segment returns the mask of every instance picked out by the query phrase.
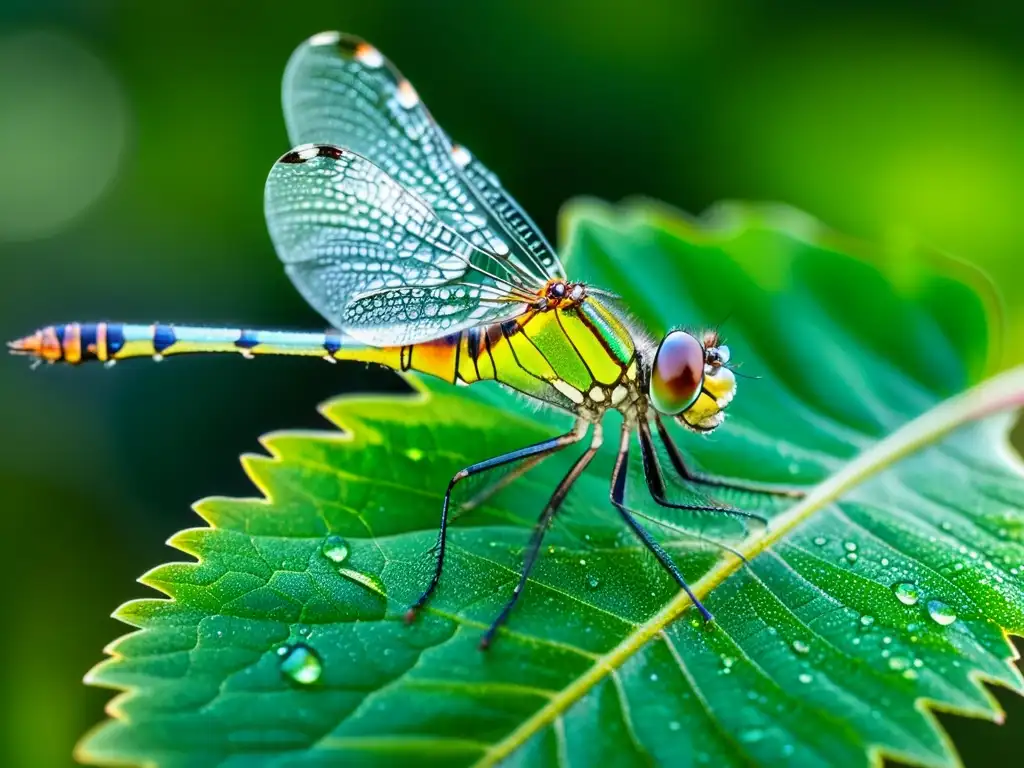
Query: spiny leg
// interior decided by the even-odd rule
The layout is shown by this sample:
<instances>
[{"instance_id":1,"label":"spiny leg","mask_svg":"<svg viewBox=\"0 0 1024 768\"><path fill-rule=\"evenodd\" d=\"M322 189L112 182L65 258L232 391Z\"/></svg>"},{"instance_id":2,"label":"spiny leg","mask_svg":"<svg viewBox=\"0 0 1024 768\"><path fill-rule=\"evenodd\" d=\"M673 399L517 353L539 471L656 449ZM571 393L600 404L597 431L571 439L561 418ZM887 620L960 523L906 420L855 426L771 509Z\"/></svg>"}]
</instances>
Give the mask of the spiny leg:
<instances>
[{"instance_id":1,"label":"spiny leg","mask_svg":"<svg viewBox=\"0 0 1024 768\"><path fill-rule=\"evenodd\" d=\"M638 429L645 480L651 495L655 502L664 507L677 510L717 512L733 516L753 520L765 526L768 522L763 516L726 506L676 503L667 499L665 482L658 461L649 427L645 421L640 421Z\"/></svg>"},{"instance_id":2,"label":"spiny leg","mask_svg":"<svg viewBox=\"0 0 1024 768\"><path fill-rule=\"evenodd\" d=\"M744 483L708 475L691 470L687 465L680 450L670 436L660 416L655 412L655 421L659 436L667 451L671 462L677 473L685 480L693 483L748 492L772 495L797 499L802 498L807 494L804 490L796 488L783 488L753 483Z\"/></svg>"},{"instance_id":3,"label":"spiny leg","mask_svg":"<svg viewBox=\"0 0 1024 768\"><path fill-rule=\"evenodd\" d=\"M455 487L461 480L488 470L524 459L545 455L558 451L578 442L586 433L587 423L580 421L575 424L573 430L566 434L473 464L457 472L449 483L443 502L436 552L435 571L427 588L405 614L405 619L407 623L414 619L418 610L424 606L438 586L443 568L446 549L446 543L451 495Z\"/></svg>"},{"instance_id":4,"label":"spiny leg","mask_svg":"<svg viewBox=\"0 0 1024 768\"><path fill-rule=\"evenodd\" d=\"M625 425L622 430L619 451L612 476L611 491L611 501L627 524L644 544L654 555L662 567L668 572L687 595L706 621L714 620L712 615L692 591L670 556L640 523L634 517L624 504L631 429Z\"/></svg>"},{"instance_id":5,"label":"spiny leg","mask_svg":"<svg viewBox=\"0 0 1024 768\"><path fill-rule=\"evenodd\" d=\"M596 454L602 442L602 426L598 423L594 425L594 433L589 447L577 460L558 485L538 519L534 527L525 553L519 581L513 590L513 594L500 613L482 637L479 646L481 650L486 650L490 645L496 632L505 621L521 595L539 553L543 538L566 496L574 483L581 475Z\"/></svg>"}]
</instances>

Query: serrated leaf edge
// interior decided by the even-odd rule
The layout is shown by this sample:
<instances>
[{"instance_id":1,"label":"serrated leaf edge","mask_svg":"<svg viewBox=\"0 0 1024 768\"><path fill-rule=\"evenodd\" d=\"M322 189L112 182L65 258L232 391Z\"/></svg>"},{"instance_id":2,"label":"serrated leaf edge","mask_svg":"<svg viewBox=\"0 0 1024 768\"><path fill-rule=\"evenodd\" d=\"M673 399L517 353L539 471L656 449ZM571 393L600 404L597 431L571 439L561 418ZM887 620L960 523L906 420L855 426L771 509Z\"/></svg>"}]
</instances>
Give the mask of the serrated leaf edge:
<instances>
[{"instance_id":1,"label":"serrated leaf edge","mask_svg":"<svg viewBox=\"0 0 1024 768\"><path fill-rule=\"evenodd\" d=\"M958 427L997 413L1024 406L1024 365L989 379L943 402L904 425L860 454L811 490L804 499L773 520L771 528L762 535L748 539L735 549L749 561L826 505L890 465L943 437ZM610 651L597 659L589 671L575 680L505 738L492 746L474 766L480 768L497 765L543 728L554 723L568 708L682 614L693 603L685 593L681 593ZM698 598L703 598L742 566L743 560L726 552L717 565L690 587ZM921 696L917 701L918 708L931 722L955 756L956 751L934 717L933 712L942 711L977 716L981 713L967 712ZM1012 663L1019 657L1004 629L1003 634L1010 652L1008 661L1019 692L1024 691L1024 678ZM873 766L881 766L885 756L907 758L902 755L891 755L880 745L869 745L869 756ZM1009 446L1008 436L1004 436L1004 449L1008 463L1024 476L1024 465ZM970 676L974 682L1006 683L973 671ZM993 696L985 691L995 713L993 720L1001 720L1001 711Z\"/></svg>"}]
</instances>

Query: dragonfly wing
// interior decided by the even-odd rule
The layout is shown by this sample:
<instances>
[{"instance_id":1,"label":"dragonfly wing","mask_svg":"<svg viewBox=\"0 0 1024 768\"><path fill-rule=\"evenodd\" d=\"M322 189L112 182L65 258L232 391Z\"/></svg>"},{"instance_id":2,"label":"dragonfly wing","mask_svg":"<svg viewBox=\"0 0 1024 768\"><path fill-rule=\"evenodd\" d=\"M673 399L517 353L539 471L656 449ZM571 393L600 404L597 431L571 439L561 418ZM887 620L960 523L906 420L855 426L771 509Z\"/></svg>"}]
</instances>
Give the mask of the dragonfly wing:
<instances>
[{"instance_id":1,"label":"dragonfly wing","mask_svg":"<svg viewBox=\"0 0 1024 768\"><path fill-rule=\"evenodd\" d=\"M293 54L286 70L283 86L283 107L292 144L320 142L347 148L365 157L429 203L444 222L457 229L474 245L507 257L541 283L550 278L566 276L556 254L537 227L491 173L463 148L454 146L423 104L412 85L377 49L356 37L339 33L322 33L307 40Z\"/></svg>"},{"instance_id":2,"label":"dragonfly wing","mask_svg":"<svg viewBox=\"0 0 1024 768\"><path fill-rule=\"evenodd\" d=\"M306 300L334 325L365 342L377 345L423 341L480 324L515 317L527 296L512 282L508 264L477 248L436 216L432 208L362 156L328 145L306 145L286 154L272 169L265 189L265 210L271 237L288 273ZM455 300L450 306L441 307L442 288ZM366 296L388 296L385 302L366 300Z\"/></svg>"},{"instance_id":3,"label":"dragonfly wing","mask_svg":"<svg viewBox=\"0 0 1024 768\"><path fill-rule=\"evenodd\" d=\"M511 301L487 285L458 285L460 286L410 287L384 289L355 297L345 310L345 329L361 339L377 339L386 338L389 345L409 344L433 339L465 329L512 319L530 308L525 303Z\"/></svg>"}]
</instances>

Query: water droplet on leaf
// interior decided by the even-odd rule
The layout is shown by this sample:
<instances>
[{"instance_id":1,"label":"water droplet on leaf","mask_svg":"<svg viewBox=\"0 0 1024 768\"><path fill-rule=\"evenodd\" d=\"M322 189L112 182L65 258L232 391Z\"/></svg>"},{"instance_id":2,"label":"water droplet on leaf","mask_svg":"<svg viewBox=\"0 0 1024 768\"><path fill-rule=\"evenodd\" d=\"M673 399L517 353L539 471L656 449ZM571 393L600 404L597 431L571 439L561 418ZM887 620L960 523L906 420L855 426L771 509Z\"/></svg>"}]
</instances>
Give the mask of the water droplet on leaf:
<instances>
[{"instance_id":1,"label":"water droplet on leaf","mask_svg":"<svg viewBox=\"0 0 1024 768\"><path fill-rule=\"evenodd\" d=\"M862 626L867 627L871 626L874 622L874 617L870 615L864 615L860 617L859 621Z\"/></svg>"},{"instance_id":2,"label":"water droplet on leaf","mask_svg":"<svg viewBox=\"0 0 1024 768\"><path fill-rule=\"evenodd\" d=\"M410 448L405 451L405 456L412 461L417 462L421 460L425 456L424 452L420 449L416 448Z\"/></svg>"},{"instance_id":3,"label":"water droplet on leaf","mask_svg":"<svg viewBox=\"0 0 1024 768\"><path fill-rule=\"evenodd\" d=\"M596 577L590 576L587 581L588 586L591 590L595 590L600 586L600 581Z\"/></svg>"},{"instance_id":4,"label":"water droplet on leaf","mask_svg":"<svg viewBox=\"0 0 1024 768\"><path fill-rule=\"evenodd\" d=\"M283 675L289 679L301 685L309 685L315 683L320 679L322 672L322 664L320 658L314 650L304 643L295 643L277 648L277 654L280 658L279 667Z\"/></svg>"},{"instance_id":5,"label":"water droplet on leaf","mask_svg":"<svg viewBox=\"0 0 1024 768\"><path fill-rule=\"evenodd\" d=\"M340 575L352 581L361 585L383 597L387 596L383 585L379 578L371 574L366 574L347 568L340 568L338 571Z\"/></svg>"},{"instance_id":6,"label":"water droplet on leaf","mask_svg":"<svg viewBox=\"0 0 1024 768\"><path fill-rule=\"evenodd\" d=\"M949 605L937 600L930 600L927 605L929 616L937 623L943 626L948 626L955 622L957 618L955 611Z\"/></svg>"},{"instance_id":7,"label":"water droplet on leaf","mask_svg":"<svg viewBox=\"0 0 1024 768\"><path fill-rule=\"evenodd\" d=\"M920 598L920 588L911 583L900 583L893 587L894 593L897 598L902 604L910 606L916 604Z\"/></svg>"},{"instance_id":8,"label":"water droplet on leaf","mask_svg":"<svg viewBox=\"0 0 1024 768\"><path fill-rule=\"evenodd\" d=\"M808 653L810 649L807 643L801 640L794 640L792 643L792 647L795 652L799 654L804 654Z\"/></svg>"},{"instance_id":9,"label":"water droplet on leaf","mask_svg":"<svg viewBox=\"0 0 1024 768\"><path fill-rule=\"evenodd\" d=\"M321 548L323 555L328 559L335 563L341 563L346 559L349 553L347 542L341 536L335 535L330 535L324 542Z\"/></svg>"}]
</instances>

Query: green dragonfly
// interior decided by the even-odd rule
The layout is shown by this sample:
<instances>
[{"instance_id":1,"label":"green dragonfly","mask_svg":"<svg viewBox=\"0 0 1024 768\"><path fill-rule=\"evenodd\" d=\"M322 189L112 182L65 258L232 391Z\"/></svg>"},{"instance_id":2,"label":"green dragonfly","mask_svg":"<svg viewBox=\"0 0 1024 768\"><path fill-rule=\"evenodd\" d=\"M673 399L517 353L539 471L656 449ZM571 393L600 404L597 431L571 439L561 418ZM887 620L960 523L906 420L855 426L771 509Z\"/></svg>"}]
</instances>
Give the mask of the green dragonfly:
<instances>
[{"instance_id":1,"label":"green dragonfly","mask_svg":"<svg viewBox=\"0 0 1024 768\"><path fill-rule=\"evenodd\" d=\"M737 387L728 349L713 329L696 335L675 329L657 341L631 322L612 294L567 277L554 249L490 171L440 129L410 83L375 47L351 35L325 31L310 38L292 55L284 76L283 103L289 135L296 147L273 165L265 188L265 214L275 248L296 288L334 327L319 333L99 322L50 326L9 344L12 352L48 362L116 361L130 357L231 352L246 355L301 355L380 364L397 371L417 371L463 385L490 380L576 417L570 432L466 467L452 477L442 501L435 567L428 585L406 615L410 622L435 592L443 572L453 489L466 478L513 464L513 471L492 486L492 490L530 470L547 457L591 437L586 448L561 480L537 518L511 598L480 640L487 648L519 598L541 549L541 541L569 491L603 444L602 417L612 408L623 417L610 491L611 504L708 621L712 618L666 552L625 505L627 463L633 435L638 437L646 485L658 505L677 510L707 510L748 518L759 516L729 507L671 502L655 446L655 434L664 446L674 471L685 481L793 496L796 490L757 488L691 472L665 426L666 417L698 433L719 428Z\"/></svg>"}]
</instances>

